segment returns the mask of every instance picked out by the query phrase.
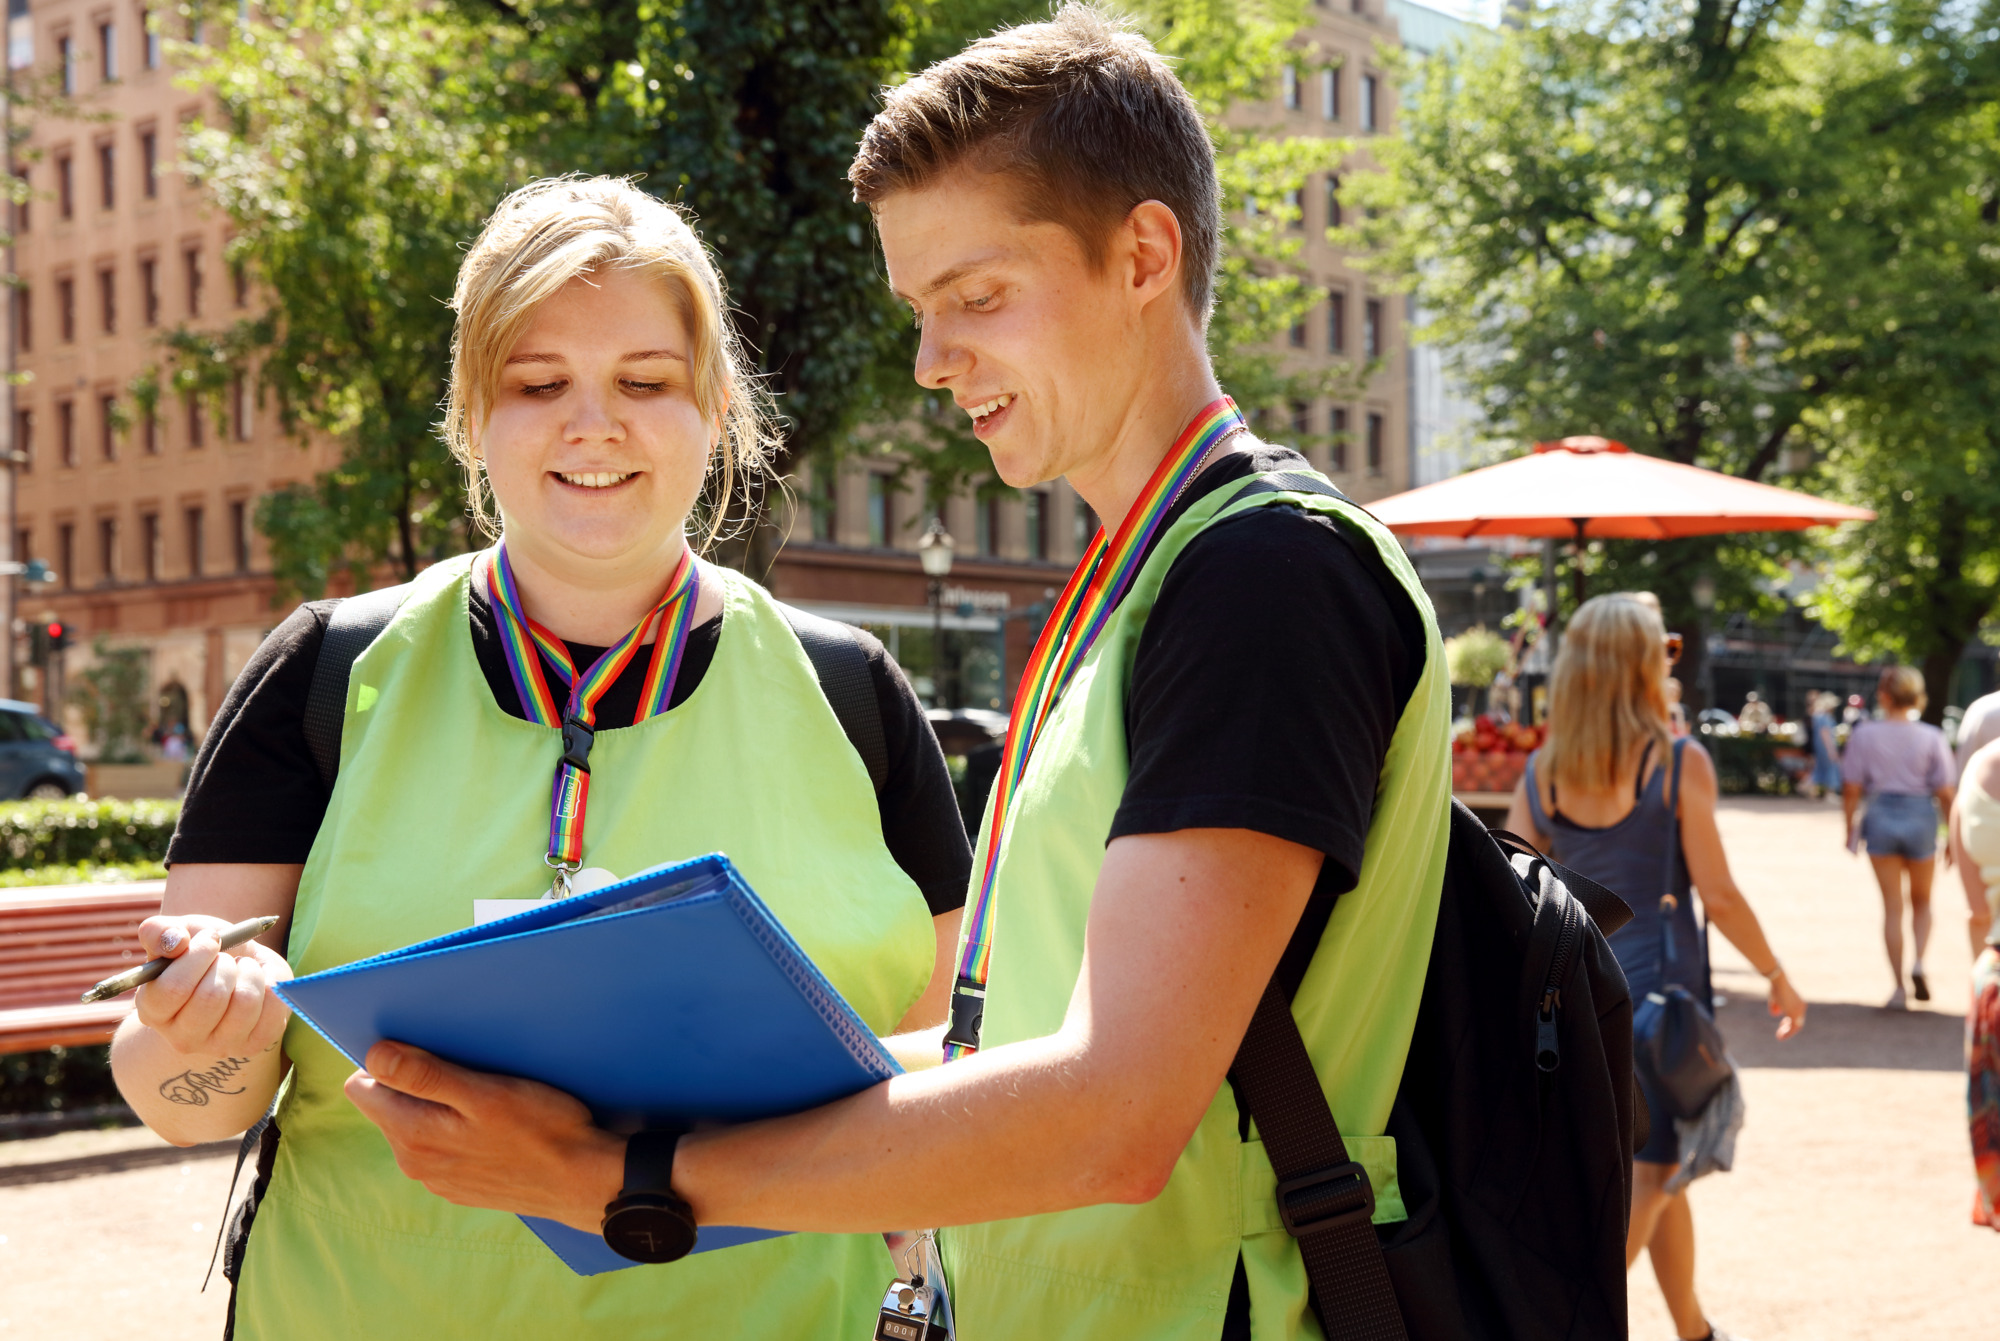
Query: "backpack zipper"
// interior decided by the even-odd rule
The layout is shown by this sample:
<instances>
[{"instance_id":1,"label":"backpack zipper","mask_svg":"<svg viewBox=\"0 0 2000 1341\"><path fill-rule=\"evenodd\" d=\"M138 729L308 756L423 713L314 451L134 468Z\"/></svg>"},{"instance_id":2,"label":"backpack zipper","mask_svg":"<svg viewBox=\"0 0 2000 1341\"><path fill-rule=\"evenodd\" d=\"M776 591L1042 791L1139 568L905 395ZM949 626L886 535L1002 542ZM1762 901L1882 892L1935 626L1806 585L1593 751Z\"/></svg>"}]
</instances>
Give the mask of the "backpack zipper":
<instances>
[{"instance_id":1,"label":"backpack zipper","mask_svg":"<svg viewBox=\"0 0 2000 1341\"><path fill-rule=\"evenodd\" d=\"M1566 899L1561 909L1562 920L1558 930L1558 938L1538 1010L1536 1065L1542 1073L1551 1073L1559 1067L1560 1057L1555 1015L1561 1005L1560 984L1567 976L1570 959L1577 939L1579 917L1573 899Z\"/></svg>"}]
</instances>

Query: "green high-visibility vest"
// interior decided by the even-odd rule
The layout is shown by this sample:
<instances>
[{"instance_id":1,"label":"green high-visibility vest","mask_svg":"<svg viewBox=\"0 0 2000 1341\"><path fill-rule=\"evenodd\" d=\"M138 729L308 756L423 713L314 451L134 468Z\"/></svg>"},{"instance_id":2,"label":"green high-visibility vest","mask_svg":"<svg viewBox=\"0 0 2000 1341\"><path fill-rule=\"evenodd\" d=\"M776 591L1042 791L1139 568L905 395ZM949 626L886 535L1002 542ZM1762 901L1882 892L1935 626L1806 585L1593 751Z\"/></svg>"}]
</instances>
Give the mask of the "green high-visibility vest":
<instances>
[{"instance_id":1,"label":"green high-visibility vest","mask_svg":"<svg viewBox=\"0 0 2000 1341\"><path fill-rule=\"evenodd\" d=\"M1370 1172L1379 1224L1404 1219L1393 1139L1383 1135L1412 1034L1431 948L1444 867L1449 807L1449 690L1433 609L1402 549L1385 529L1354 505L1311 493L1248 493L1240 486L1206 494L1165 533L1051 716L1024 775L999 860L992 962L984 1008L983 1047L1050 1035L1061 1027L1080 970L1087 918L1111 823L1128 778L1126 708L1135 650L1163 580L1178 554L1205 527L1253 508L1286 502L1329 517L1371 543L1422 614L1426 630L1425 669L1392 738L1380 781L1357 888L1339 899L1293 1005L1295 1016L1351 1155ZM1323 1335L1309 1308L1304 1261L1278 1218L1273 1171L1254 1130L1242 1141L1233 1091L1222 1085L1160 1194L1144 1205L1106 1205L953 1229L942 1236L962 1341L1216 1341L1239 1254L1245 1263L1257 1341Z\"/></svg>"},{"instance_id":2,"label":"green high-visibility vest","mask_svg":"<svg viewBox=\"0 0 2000 1341\"><path fill-rule=\"evenodd\" d=\"M858 1338L868 1335L894 1265L878 1235L795 1235L589 1278L575 1276L511 1214L456 1207L399 1173L383 1135L350 1104L340 1089L353 1065L297 1018L284 1039L294 1069L278 1119L285 1136L249 1242L237 1300L237 1336L248 1341L482 1338ZM584 859L619 874L716 850L726 852L819 967L875 1031L888 1033L925 989L936 954L932 920L923 896L885 849L871 780L822 694L812 667L775 603L753 583L711 565L702 576L721 585L726 613L714 661L686 703L637 725L600 730L595 741ZM560 752L558 732L505 714L477 664L468 627L468 556L432 567L351 672L338 781L301 882L290 941L294 969L311 973L470 925L474 897L537 897L545 891L550 776Z\"/></svg>"}]
</instances>

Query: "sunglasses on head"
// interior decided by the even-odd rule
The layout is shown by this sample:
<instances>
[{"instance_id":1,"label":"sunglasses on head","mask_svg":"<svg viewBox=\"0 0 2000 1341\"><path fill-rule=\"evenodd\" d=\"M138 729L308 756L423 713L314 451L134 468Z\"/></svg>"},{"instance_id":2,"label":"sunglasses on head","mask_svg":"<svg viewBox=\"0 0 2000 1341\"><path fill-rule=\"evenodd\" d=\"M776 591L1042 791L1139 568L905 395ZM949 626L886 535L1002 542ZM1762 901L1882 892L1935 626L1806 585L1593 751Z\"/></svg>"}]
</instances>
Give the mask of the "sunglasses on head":
<instances>
[{"instance_id":1,"label":"sunglasses on head","mask_svg":"<svg viewBox=\"0 0 2000 1341\"><path fill-rule=\"evenodd\" d=\"M1670 665L1676 664L1682 655L1684 643L1683 634L1676 632L1666 632L1664 636L1665 654Z\"/></svg>"}]
</instances>

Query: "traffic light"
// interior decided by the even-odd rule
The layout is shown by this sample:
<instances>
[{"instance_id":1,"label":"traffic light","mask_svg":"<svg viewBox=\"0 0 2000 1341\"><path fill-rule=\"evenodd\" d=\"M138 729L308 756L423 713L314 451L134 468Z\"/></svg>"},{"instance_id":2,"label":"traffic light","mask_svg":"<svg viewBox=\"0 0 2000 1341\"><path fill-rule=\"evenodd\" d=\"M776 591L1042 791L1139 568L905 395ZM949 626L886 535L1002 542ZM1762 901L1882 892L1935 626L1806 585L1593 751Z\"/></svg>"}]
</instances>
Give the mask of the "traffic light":
<instances>
[{"instance_id":1,"label":"traffic light","mask_svg":"<svg viewBox=\"0 0 2000 1341\"><path fill-rule=\"evenodd\" d=\"M60 621L49 621L44 630L50 652L61 652L71 645L72 636L67 626Z\"/></svg>"},{"instance_id":2,"label":"traffic light","mask_svg":"<svg viewBox=\"0 0 2000 1341\"><path fill-rule=\"evenodd\" d=\"M49 642L46 624L36 623L30 627L30 664L38 667L46 665L49 659Z\"/></svg>"}]
</instances>

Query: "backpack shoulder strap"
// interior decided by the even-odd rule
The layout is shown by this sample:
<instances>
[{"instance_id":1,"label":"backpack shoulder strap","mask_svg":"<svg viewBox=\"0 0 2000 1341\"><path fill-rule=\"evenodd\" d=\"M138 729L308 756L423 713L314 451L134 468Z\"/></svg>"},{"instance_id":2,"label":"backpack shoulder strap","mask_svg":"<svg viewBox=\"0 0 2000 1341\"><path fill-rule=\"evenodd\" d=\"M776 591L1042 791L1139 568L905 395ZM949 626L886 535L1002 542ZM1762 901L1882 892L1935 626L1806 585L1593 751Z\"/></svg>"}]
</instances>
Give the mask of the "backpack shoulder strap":
<instances>
[{"instance_id":1,"label":"backpack shoulder strap","mask_svg":"<svg viewBox=\"0 0 2000 1341\"><path fill-rule=\"evenodd\" d=\"M354 662L386 627L409 594L410 584L403 584L343 599L333 609L317 656L303 720L304 733L322 782L331 790L338 773L349 673Z\"/></svg>"},{"instance_id":2,"label":"backpack shoulder strap","mask_svg":"<svg viewBox=\"0 0 2000 1341\"><path fill-rule=\"evenodd\" d=\"M874 791L879 796L888 781L888 755L880 708L866 654L856 634L849 626L779 602L779 607L812 664L821 689L849 741L865 765Z\"/></svg>"}]
</instances>

